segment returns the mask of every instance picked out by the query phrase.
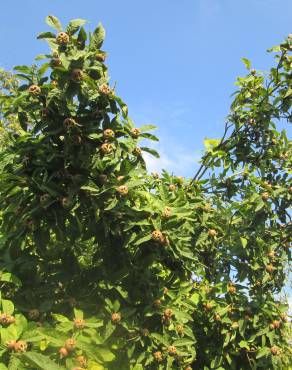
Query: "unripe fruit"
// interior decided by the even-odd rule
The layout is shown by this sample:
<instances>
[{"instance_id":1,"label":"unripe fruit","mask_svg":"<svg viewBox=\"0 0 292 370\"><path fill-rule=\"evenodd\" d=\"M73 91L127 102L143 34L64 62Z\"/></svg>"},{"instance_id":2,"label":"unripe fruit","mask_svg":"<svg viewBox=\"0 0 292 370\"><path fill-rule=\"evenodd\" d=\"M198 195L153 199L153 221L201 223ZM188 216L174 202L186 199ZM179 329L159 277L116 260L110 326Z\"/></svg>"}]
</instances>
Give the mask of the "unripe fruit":
<instances>
[{"instance_id":1,"label":"unripe fruit","mask_svg":"<svg viewBox=\"0 0 292 370\"><path fill-rule=\"evenodd\" d=\"M69 354L68 350L64 347L61 347L59 350L59 354L61 359L62 359L68 356Z\"/></svg>"},{"instance_id":2,"label":"unripe fruit","mask_svg":"<svg viewBox=\"0 0 292 370\"><path fill-rule=\"evenodd\" d=\"M171 356L175 356L177 354L177 350L175 346L169 346L167 350L169 355Z\"/></svg>"},{"instance_id":3,"label":"unripe fruit","mask_svg":"<svg viewBox=\"0 0 292 370\"><path fill-rule=\"evenodd\" d=\"M268 200L270 197L269 193L267 192L263 192L261 196L264 201Z\"/></svg>"},{"instance_id":4,"label":"unripe fruit","mask_svg":"<svg viewBox=\"0 0 292 370\"><path fill-rule=\"evenodd\" d=\"M179 176L178 175L177 180L179 183L179 184L183 184L184 180L184 178L185 177Z\"/></svg>"},{"instance_id":5,"label":"unripe fruit","mask_svg":"<svg viewBox=\"0 0 292 370\"><path fill-rule=\"evenodd\" d=\"M64 32L61 32L57 35L56 40L57 44L62 45L67 45L69 43L70 39L68 34Z\"/></svg>"},{"instance_id":6,"label":"unripe fruit","mask_svg":"<svg viewBox=\"0 0 292 370\"><path fill-rule=\"evenodd\" d=\"M140 129L138 128L132 128L131 133L132 137L134 138L138 138L141 133Z\"/></svg>"},{"instance_id":7,"label":"unripe fruit","mask_svg":"<svg viewBox=\"0 0 292 370\"><path fill-rule=\"evenodd\" d=\"M273 259L275 256L275 251L272 250L268 252L267 255L270 259Z\"/></svg>"},{"instance_id":8,"label":"unripe fruit","mask_svg":"<svg viewBox=\"0 0 292 370\"><path fill-rule=\"evenodd\" d=\"M164 239L162 232L158 230L154 230L151 235L151 236L154 241L162 243Z\"/></svg>"},{"instance_id":9,"label":"unripe fruit","mask_svg":"<svg viewBox=\"0 0 292 370\"><path fill-rule=\"evenodd\" d=\"M30 87L29 85L28 91L31 95L36 96L40 95L41 93L41 88L37 85L31 85Z\"/></svg>"},{"instance_id":10,"label":"unripe fruit","mask_svg":"<svg viewBox=\"0 0 292 370\"><path fill-rule=\"evenodd\" d=\"M102 84L99 88L99 92L104 95L108 95L112 92L111 91L110 87L106 84Z\"/></svg>"},{"instance_id":11,"label":"unripe fruit","mask_svg":"<svg viewBox=\"0 0 292 370\"><path fill-rule=\"evenodd\" d=\"M208 235L211 237L216 237L217 233L218 232L214 229L209 229L208 231Z\"/></svg>"},{"instance_id":12,"label":"unripe fruit","mask_svg":"<svg viewBox=\"0 0 292 370\"><path fill-rule=\"evenodd\" d=\"M18 340L14 346L14 350L19 353L25 352L27 351L27 347L28 347L26 342L22 340Z\"/></svg>"},{"instance_id":13,"label":"unripe fruit","mask_svg":"<svg viewBox=\"0 0 292 370\"><path fill-rule=\"evenodd\" d=\"M232 331L233 330L237 330L239 326L238 322L233 322L231 326Z\"/></svg>"},{"instance_id":14,"label":"unripe fruit","mask_svg":"<svg viewBox=\"0 0 292 370\"><path fill-rule=\"evenodd\" d=\"M169 207L165 207L164 211L162 213L162 217L165 218L169 218L171 215L171 208Z\"/></svg>"},{"instance_id":15,"label":"unripe fruit","mask_svg":"<svg viewBox=\"0 0 292 370\"><path fill-rule=\"evenodd\" d=\"M175 191L176 189L176 185L174 184L170 184L169 187L169 191Z\"/></svg>"},{"instance_id":16,"label":"unripe fruit","mask_svg":"<svg viewBox=\"0 0 292 370\"><path fill-rule=\"evenodd\" d=\"M76 357L76 361L78 362L80 366L86 367L87 363L87 359L84 357L86 356L80 355Z\"/></svg>"},{"instance_id":17,"label":"unripe fruit","mask_svg":"<svg viewBox=\"0 0 292 370\"><path fill-rule=\"evenodd\" d=\"M274 266L271 264L266 265L266 268L265 268L268 273L272 273L274 270Z\"/></svg>"},{"instance_id":18,"label":"unripe fruit","mask_svg":"<svg viewBox=\"0 0 292 370\"><path fill-rule=\"evenodd\" d=\"M129 190L127 186L126 185L122 185L117 188L117 192L122 196L126 196L128 194Z\"/></svg>"},{"instance_id":19,"label":"unripe fruit","mask_svg":"<svg viewBox=\"0 0 292 370\"><path fill-rule=\"evenodd\" d=\"M75 348L76 344L76 340L72 338L68 338L65 342L65 346L64 346L67 351L72 352Z\"/></svg>"},{"instance_id":20,"label":"unripe fruit","mask_svg":"<svg viewBox=\"0 0 292 370\"><path fill-rule=\"evenodd\" d=\"M161 352L159 351L157 351L153 353L154 359L159 363L163 361L163 356Z\"/></svg>"},{"instance_id":21,"label":"unripe fruit","mask_svg":"<svg viewBox=\"0 0 292 370\"><path fill-rule=\"evenodd\" d=\"M37 320L39 318L40 314L39 310L37 309L32 309L28 312L28 316L30 320Z\"/></svg>"},{"instance_id":22,"label":"unripe fruit","mask_svg":"<svg viewBox=\"0 0 292 370\"><path fill-rule=\"evenodd\" d=\"M83 80L84 76L83 70L75 68L77 69L73 69L71 75L72 79L76 82L81 82Z\"/></svg>"},{"instance_id":23,"label":"unripe fruit","mask_svg":"<svg viewBox=\"0 0 292 370\"><path fill-rule=\"evenodd\" d=\"M111 321L114 323L117 323L121 321L121 315L118 311L118 313L112 313L111 317Z\"/></svg>"},{"instance_id":24,"label":"unripe fruit","mask_svg":"<svg viewBox=\"0 0 292 370\"><path fill-rule=\"evenodd\" d=\"M74 326L76 329L80 329L80 330L84 328L85 326L85 320L80 318L75 318L74 321Z\"/></svg>"},{"instance_id":25,"label":"unripe fruit","mask_svg":"<svg viewBox=\"0 0 292 370\"><path fill-rule=\"evenodd\" d=\"M65 118L63 122L63 125L66 130L68 130L74 127L75 125L76 127L76 121L72 118Z\"/></svg>"},{"instance_id":26,"label":"unripe fruit","mask_svg":"<svg viewBox=\"0 0 292 370\"><path fill-rule=\"evenodd\" d=\"M133 151L133 154L138 157L139 156L141 156L142 152L141 148L139 147L135 147Z\"/></svg>"},{"instance_id":27,"label":"unripe fruit","mask_svg":"<svg viewBox=\"0 0 292 370\"><path fill-rule=\"evenodd\" d=\"M158 308L159 307L161 306L161 300L160 299L156 299L155 301L154 299L153 305Z\"/></svg>"},{"instance_id":28,"label":"unripe fruit","mask_svg":"<svg viewBox=\"0 0 292 370\"><path fill-rule=\"evenodd\" d=\"M106 154L111 154L113 150L113 148L112 144L108 143L105 143L101 145L100 149L103 154L108 155Z\"/></svg>"},{"instance_id":29,"label":"unripe fruit","mask_svg":"<svg viewBox=\"0 0 292 370\"><path fill-rule=\"evenodd\" d=\"M110 139L115 137L115 135L114 131L110 129L106 129L103 133L104 138L106 139Z\"/></svg>"}]
</instances>

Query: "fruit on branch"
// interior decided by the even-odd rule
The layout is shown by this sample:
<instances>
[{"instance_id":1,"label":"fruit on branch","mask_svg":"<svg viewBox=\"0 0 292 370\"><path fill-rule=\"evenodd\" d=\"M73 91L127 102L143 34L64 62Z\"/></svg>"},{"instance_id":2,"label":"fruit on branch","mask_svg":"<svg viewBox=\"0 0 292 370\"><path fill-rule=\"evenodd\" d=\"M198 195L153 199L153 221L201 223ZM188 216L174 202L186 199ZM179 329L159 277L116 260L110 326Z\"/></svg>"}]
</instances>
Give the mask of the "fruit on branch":
<instances>
[{"instance_id":1,"label":"fruit on branch","mask_svg":"<svg viewBox=\"0 0 292 370\"><path fill-rule=\"evenodd\" d=\"M58 44L63 46L68 44L70 40L70 38L68 34L64 32L59 32L56 38L57 45Z\"/></svg>"},{"instance_id":2,"label":"fruit on branch","mask_svg":"<svg viewBox=\"0 0 292 370\"><path fill-rule=\"evenodd\" d=\"M35 96L39 96L41 93L41 89L38 85L34 85L34 84L30 86L29 85L28 91L31 95Z\"/></svg>"}]
</instances>

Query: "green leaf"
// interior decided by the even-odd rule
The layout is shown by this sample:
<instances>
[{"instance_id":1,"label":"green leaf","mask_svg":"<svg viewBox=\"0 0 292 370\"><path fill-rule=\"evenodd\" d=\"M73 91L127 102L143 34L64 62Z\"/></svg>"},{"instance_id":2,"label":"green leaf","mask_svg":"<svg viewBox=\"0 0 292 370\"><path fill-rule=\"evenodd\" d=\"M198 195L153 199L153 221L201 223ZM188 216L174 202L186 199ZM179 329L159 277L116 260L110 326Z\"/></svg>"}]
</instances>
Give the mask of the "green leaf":
<instances>
[{"instance_id":1,"label":"green leaf","mask_svg":"<svg viewBox=\"0 0 292 370\"><path fill-rule=\"evenodd\" d=\"M158 152L156 150L148 148L149 147L141 147L141 150L146 152L152 155L157 158L160 158L160 156Z\"/></svg>"},{"instance_id":2,"label":"green leaf","mask_svg":"<svg viewBox=\"0 0 292 370\"><path fill-rule=\"evenodd\" d=\"M60 366L49 358L49 357L39 353L33 352L25 352L27 353L23 353L21 357L31 364L34 368L36 370L38 369L43 370L61 370L66 369L62 366Z\"/></svg>"},{"instance_id":3,"label":"green leaf","mask_svg":"<svg viewBox=\"0 0 292 370\"><path fill-rule=\"evenodd\" d=\"M70 322L70 320L66 317L60 314L51 314L52 317L57 321L61 323L63 323Z\"/></svg>"},{"instance_id":4,"label":"green leaf","mask_svg":"<svg viewBox=\"0 0 292 370\"><path fill-rule=\"evenodd\" d=\"M74 19L70 21L67 27L66 32L70 35L72 35L76 33L80 27L87 23L87 21L83 19Z\"/></svg>"},{"instance_id":5,"label":"green leaf","mask_svg":"<svg viewBox=\"0 0 292 370\"><path fill-rule=\"evenodd\" d=\"M91 36L90 45L90 49L97 50L101 47L105 38L105 30L100 22L97 28L96 28Z\"/></svg>"},{"instance_id":6,"label":"green leaf","mask_svg":"<svg viewBox=\"0 0 292 370\"><path fill-rule=\"evenodd\" d=\"M45 20L48 25L53 28L60 32L62 31L62 26L60 22L57 17L53 16L54 15L51 15L47 16Z\"/></svg>"},{"instance_id":7,"label":"green leaf","mask_svg":"<svg viewBox=\"0 0 292 370\"><path fill-rule=\"evenodd\" d=\"M251 66L251 62L246 58L241 58L241 59L245 65L248 70L249 70Z\"/></svg>"},{"instance_id":8,"label":"green leaf","mask_svg":"<svg viewBox=\"0 0 292 370\"><path fill-rule=\"evenodd\" d=\"M262 347L258 352L256 357L257 359L268 355L270 354L270 348L268 347Z\"/></svg>"},{"instance_id":9,"label":"green leaf","mask_svg":"<svg viewBox=\"0 0 292 370\"><path fill-rule=\"evenodd\" d=\"M51 38L55 39L56 37L56 35L54 33L50 32L44 32L40 33L37 37L37 39L51 39Z\"/></svg>"},{"instance_id":10,"label":"green leaf","mask_svg":"<svg viewBox=\"0 0 292 370\"><path fill-rule=\"evenodd\" d=\"M4 282L9 282L15 284L17 286L21 286L22 284L20 280L14 275L10 273L6 272L8 273L3 273L1 276L0 280Z\"/></svg>"},{"instance_id":11,"label":"green leaf","mask_svg":"<svg viewBox=\"0 0 292 370\"><path fill-rule=\"evenodd\" d=\"M246 249L246 246L248 242L246 238L242 237L240 237L241 243L244 249L245 247Z\"/></svg>"},{"instance_id":12,"label":"green leaf","mask_svg":"<svg viewBox=\"0 0 292 370\"><path fill-rule=\"evenodd\" d=\"M2 309L4 313L12 315L14 311L14 304L9 300L2 299L1 301L2 305Z\"/></svg>"}]
</instances>

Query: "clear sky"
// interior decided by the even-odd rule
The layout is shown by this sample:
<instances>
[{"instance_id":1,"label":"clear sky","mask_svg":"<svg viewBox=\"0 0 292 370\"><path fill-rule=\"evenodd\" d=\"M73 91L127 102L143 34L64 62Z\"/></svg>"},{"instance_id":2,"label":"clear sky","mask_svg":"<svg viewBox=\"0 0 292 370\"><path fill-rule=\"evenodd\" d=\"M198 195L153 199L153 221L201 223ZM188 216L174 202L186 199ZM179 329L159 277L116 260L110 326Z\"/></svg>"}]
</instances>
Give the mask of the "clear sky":
<instances>
[{"instance_id":1,"label":"clear sky","mask_svg":"<svg viewBox=\"0 0 292 370\"><path fill-rule=\"evenodd\" d=\"M159 128L157 133L161 140L157 149L162 153L160 162L150 161L151 170L161 166L174 171L179 175L191 176L194 172L203 147L203 138L208 137L220 137L231 100L230 96L235 90L234 82L237 76L245 73L241 58L246 57L252 60L253 67L266 70L272 65L272 56L266 53L266 49L282 41L287 34L292 32L291 26L292 0L109 0L40 0L2 0L0 19L0 66L10 70L15 64L31 64L36 55L46 51L47 46L44 41L36 40L36 34L48 29L44 21L45 15L52 14L58 16L64 24L72 18L84 18L89 21L88 28L92 30L100 20L108 31L104 47L109 53L108 63L112 83L117 82L117 91L128 104L130 114L138 126L144 123L155 123Z\"/></svg>"}]
</instances>

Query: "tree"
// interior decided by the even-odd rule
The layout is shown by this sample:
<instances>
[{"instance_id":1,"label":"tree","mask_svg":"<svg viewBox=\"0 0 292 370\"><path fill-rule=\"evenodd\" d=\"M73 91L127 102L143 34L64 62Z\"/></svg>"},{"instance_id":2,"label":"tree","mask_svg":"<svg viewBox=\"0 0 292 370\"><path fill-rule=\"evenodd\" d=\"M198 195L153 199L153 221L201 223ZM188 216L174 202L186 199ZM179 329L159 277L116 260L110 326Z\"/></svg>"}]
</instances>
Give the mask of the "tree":
<instances>
[{"instance_id":1,"label":"tree","mask_svg":"<svg viewBox=\"0 0 292 370\"><path fill-rule=\"evenodd\" d=\"M250 68L250 62L244 58L248 71L247 77L238 79L238 87L222 140L206 140L206 151L199 170L192 181L166 173L148 175L143 156L144 151L157 155L151 148L137 146L146 139L157 140L150 132L154 126L136 127L128 115L127 107L110 86L105 64L106 54L101 48L105 33L101 25L88 37L83 27L85 20L73 19L64 31L57 17L48 16L46 20L58 33L44 32L37 37L48 41L52 52L35 58L49 60L40 65L16 67L16 87L1 95L1 113L6 121L16 119L22 129L6 130L9 141L1 150L1 269L1 369L161 369L287 369L291 364L291 350L289 346L290 325L287 321L287 302L279 296L286 281L291 242L291 143L284 132L277 131L277 122L291 121L291 64L292 36L288 37L280 46L272 49L276 53L277 63L267 76Z\"/></svg>"}]
</instances>

